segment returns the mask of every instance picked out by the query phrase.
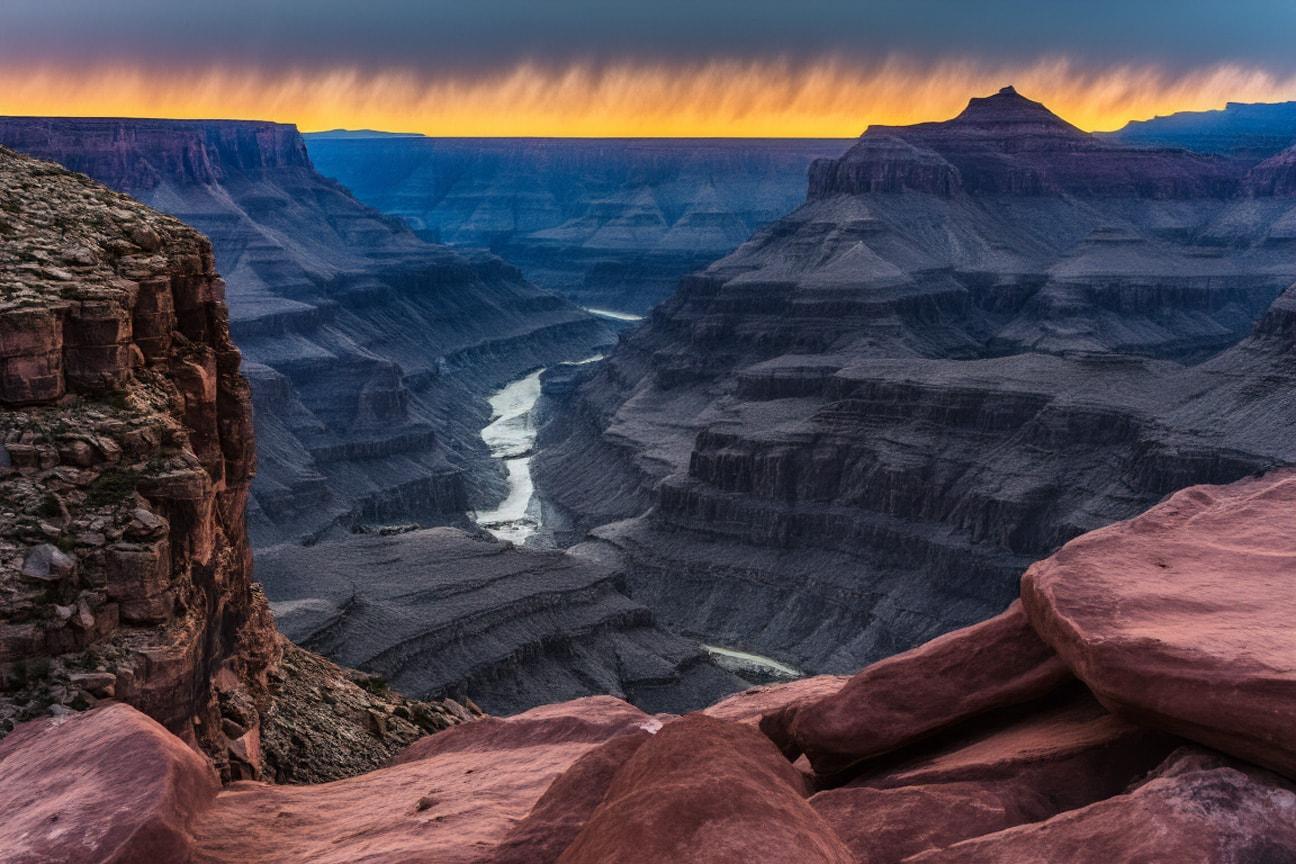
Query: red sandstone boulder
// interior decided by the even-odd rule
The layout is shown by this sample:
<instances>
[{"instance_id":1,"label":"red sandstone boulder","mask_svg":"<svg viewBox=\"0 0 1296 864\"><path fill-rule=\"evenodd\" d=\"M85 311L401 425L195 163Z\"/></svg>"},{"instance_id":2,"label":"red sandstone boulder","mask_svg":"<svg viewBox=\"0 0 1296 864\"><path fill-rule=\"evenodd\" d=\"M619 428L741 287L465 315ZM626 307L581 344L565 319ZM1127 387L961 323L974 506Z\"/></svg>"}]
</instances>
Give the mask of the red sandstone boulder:
<instances>
[{"instance_id":1,"label":"red sandstone boulder","mask_svg":"<svg viewBox=\"0 0 1296 864\"><path fill-rule=\"evenodd\" d=\"M490 718L457 726L414 743L391 766L339 781L309 786L277 786L245 781L229 786L195 826L198 864L408 864L425 861L440 864L481 864L533 808L553 782L583 756L613 737L656 724L651 717L612 697L595 697L542 707L507 719Z\"/></svg>"},{"instance_id":2,"label":"red sandstone boulder","mask_svg":"<svg viewBox=\"0 0 1296 864\"><path fill-rule=\"evenodd\" d=\"M1296 861L1296 791L1275 776L1213 765L1207 760L1186 758L1130 792L1039 822L1015 827L905 859L910 864L1022 864L1026 862L1065 862L1069 864L1120 864L1137 862L1187 864L1264 864Z\"/></svg>"},{"instance_id":3,"label":"red sandstone boulder","mask_svg":"<svg viewBox=\"0 0 1296 864\"><path fill-rule=\"evenodd\" d=\"M574 840L603 799L618 770L652 734L642 729L617 736L588 752L578 760L551 785L524 820L511 831L489 860L491 864L552 864Z\"/></svg>"},{"instance_id":4,"label":"red sandstone boulder","mask_svg":"<svg viewBox=\"0 0 1296 864\"><path fill-rule=\"evenodd\" d=\"M1132 726L1104 712L1088 694L1082 694L1063 703L975 733L936 750L863 776L845 787L818 793L810 801L861 861L876 864L900 861L908 856L1028 822L1034 822L1120 793L1158 764L1176 743L1171 737Z\"/></svg>"},{"instance_id":5,"label":"red sandstone boulder","mask_svg":"<svg viewBox=\"0 0 1296 864\"><path fill-rule=\"evenodd\" d=\"M874 664L854 676L838 693L814 702L794 704L763 718L761 728L789 757L804 751L819 776L838 776L864 760L906 746L996 708L1015 705L1042 697L1071 677L1063 663L1032 630L1019 603L1014 603L1003 614L982 623L948 634L909 651Z\"/></svg>"},{"instance_id":6,"label":"red sandstone boulder","mask_svg":"<svg viewBox=\"0 0 1296 864\"><path fill-rule=\"evenodd\" d=\"M209 763L154 721L130 706L117 704L65 718L33 721L17 728L0 743L0 859L8 864L168 864L190 862L193 848L190 826L197 815L211 803L218 785Z\"/></svg>"},{"instance_id":7,"label":"red sandstone boulder","mask_svg":"<svg viewBox=\"0 0 1296 864\"><path fill-rule=\"evenodd\" d=\"M670 723L641 746L617 774L601 805L559 860L562 864L660 864L665 861L698 864L751 864L755 862L782 862L850 864L854 859L841 841L804 798L802 779L763 735L748 725L732 723L697 714Z\"/></svg>"},{"instance_id":8,"label":"red sandstone boulder","mask_svg":"<svg viewBox=\"0 0 1296 864\"><path fill-rule=\"evenodd\" d=\"M758 723L762 716L774 713L796 703L806 703L830 696L838 692L849 681L849 676L829 675L820 675L787 682L753 687L723 699L703 710L704 714L721 719L739 722Z\"/></svg>"},{"instance_id":9,"label":"red sandstone boulder","mask_svg":"<svg viewBox=\"0 0 1296 864\"><path fill-rule=\"evenodd\" d=\"M1140 517L1084 535L1029 570L1023 580L1022 597L1032 624L1108 708L1141 724L1162 728L1296 778L1296 628L1296 472L1283 471L1221 487L1195 487L1181 491Z\"/></svg>"}]
</instances>

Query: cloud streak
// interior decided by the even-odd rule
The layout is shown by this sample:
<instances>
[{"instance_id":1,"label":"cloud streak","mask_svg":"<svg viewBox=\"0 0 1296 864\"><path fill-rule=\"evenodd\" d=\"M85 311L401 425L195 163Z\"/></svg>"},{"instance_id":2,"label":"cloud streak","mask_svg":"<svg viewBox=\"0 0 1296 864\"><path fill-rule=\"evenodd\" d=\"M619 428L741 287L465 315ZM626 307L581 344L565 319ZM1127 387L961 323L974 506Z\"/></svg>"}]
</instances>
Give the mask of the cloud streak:
<instances>
[{"instance_id":1,"label":"cloud streak","mask_svg":"<svg viewBox=\"0 0 1296 864\"><path fill-rule=\"evenodd\" d=\"M840 56L804 62L788 60L717 60L688 63L645 62L546 64L525 61L487 73L432 74L412 69L371 70L355 67L274 71L216 66L165 72L126 63L74 69L51 63L19 69L0 64L0 113L41 115L258 118L297 123L304 130L368 127L452 136L716 136L849 137L872 123L908 123L954 116L972 95L984 95L1009 82L1083 129L1116 129L1126 121L1172 111L1220 107L1226 100L1271 101L1296 98L1296 76L1236 63L1221 63L1187 72L1146 64L1119 64L1096 70L1063 57L996 63L968 59L927 61L895 56L865 65Z\"/></svg>"}]
</instances>

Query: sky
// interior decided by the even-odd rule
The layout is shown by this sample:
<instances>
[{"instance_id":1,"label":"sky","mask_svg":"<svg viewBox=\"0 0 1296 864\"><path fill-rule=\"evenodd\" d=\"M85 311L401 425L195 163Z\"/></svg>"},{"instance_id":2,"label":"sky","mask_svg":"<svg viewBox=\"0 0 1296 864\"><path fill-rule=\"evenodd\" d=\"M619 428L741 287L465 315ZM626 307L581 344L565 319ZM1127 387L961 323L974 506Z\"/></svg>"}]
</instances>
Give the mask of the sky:
<instances>
[{"instance_id":1,"label":"sky","mask_svg":"<svg viewBox=\"0 0 1296 864\"><path fill-rule=\"evenodd\" d=\"M873 123L904 123L953 117L971 96L989 94L1008 83L1085 129L1104 130L1158 114L1221 107L1227 101L1296 100L1296 0L1123 0L742 0L659 0L633 3L614 0L202 0L0 0L0 114L257 118L297 123L302 129L371 128L441 135L704 136L849 137Z\"/></svg>"}]
</instances>

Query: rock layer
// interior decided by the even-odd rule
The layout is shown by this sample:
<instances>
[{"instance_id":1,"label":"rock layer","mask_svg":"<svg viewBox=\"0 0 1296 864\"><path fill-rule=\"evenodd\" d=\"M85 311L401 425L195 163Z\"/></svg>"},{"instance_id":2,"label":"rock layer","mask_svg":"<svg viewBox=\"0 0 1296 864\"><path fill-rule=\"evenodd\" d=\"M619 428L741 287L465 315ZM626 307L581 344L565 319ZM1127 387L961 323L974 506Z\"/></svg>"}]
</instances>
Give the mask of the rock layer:
<instances>
[{"instance_id":1,"label":"rock layer","mask_svg":"<svg viewBox=\"0 0 1296 864\"><path fill-rule=\"evenodd\" d=\"M604 693L625 697L650 710L690 710L746 683L712 665L695 644L660 630L647 608L626 598L616 587L622 576L616 570L560 552L533 550L471 537L456 529L442 528L388 535L359 536L303 547L284 545L260 551L257 569L284 633L301 644L346 664L381 676L399 690L421 697L466 696L490 712L510 713L557 699Z\"/></svg>"},{"instance_id":2,"label":"rock layer","mask_svg":"<svg viewBox=\"0 0 1296 864\"><path fill-rule=\"evenodd\" d=\"M1021 586L1032 624L1108 708L1137 722L1160 727L1296 778L1296 754L1286 716L1296 701L1296 642L1292 635L1293 584L1296 579L1296 474L1287 470L1221 487L1192 487L1135 519L1085 535L1027 571Z\"/></svg>"},{"instance_id":3,"label":"rock layer","mask_svg":"<svg viewBox=\"0 0 1296 864\"><path fill-rule=\"evenodd\" d=\"M628 572L627 590L669 627L705 642L739 647L815 673L843 673L1005 608L1025 567L1082 533L1131 516L1187 484L1227 482L1296 459L1290 436L1290 298L1283 295L1296 277L1286 246L1294 199L1246 191L1247 164L1180 151L1132 149L1093 138L1011 91L974 101L957 119L911 127L872 128L840 159L815 164L807 203L701 273L694 274L603 362L548 394L556 402L533 464L537 487L562 543L591 539Z\"/></svg>"}]
</instances>

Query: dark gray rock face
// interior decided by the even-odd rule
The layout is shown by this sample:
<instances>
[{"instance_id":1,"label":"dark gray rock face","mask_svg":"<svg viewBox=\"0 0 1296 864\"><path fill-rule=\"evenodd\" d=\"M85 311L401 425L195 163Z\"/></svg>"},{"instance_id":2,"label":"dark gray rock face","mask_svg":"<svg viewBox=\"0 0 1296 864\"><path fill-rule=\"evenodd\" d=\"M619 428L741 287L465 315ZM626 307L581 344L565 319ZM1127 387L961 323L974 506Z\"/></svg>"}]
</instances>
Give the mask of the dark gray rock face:
<instances>
[{"instance_id":1,"label":"dark gray rock face","mask_svg":"<svg viewBox=\"0 0 1296 864\"><path fill-rule=\"evenodd\" d=\"M840 160L814 165L808 203L701 273L692 276L600 365L553 382L545 398L567 404L541 433L534 468L539 489L572 543L591 529L604 554L622 560L630 594L679 632L769 655L811 672L845 671L993 613L1011 601L1022 569L1073 536L1134 514L1186 484L1226 482L1295 459L1292 347L1295 267L1288 226L1296 223L1296 198L1248 192L1245 166L1182 152L1130 150L1098 142L1009 90L945 123L871 130Z\"/></svg>"},{"instance_id":2,"label":"dark gray rock face","mask_svg":"<svg viewBox=\"0 0 1296 864\"><path fill-rule=\"evenodd\" d=\"M1132 121L1118 131L1098 136L1108 141L1136 147L1177 147L1204 153L1212 153L1256 160L1266 158L1296 142L1296 101L1276 103L1227 103L1225 109L1181 112L1142 121Z\"/></svg>"},{"instance_id":3,"label":"dark gray rock face","mask_svg":"<svg viewBox=\"0 0 1296 864\"><path fill-rule=\"evenodd\" d=\"M624 697L651 711L691 711L747 684L710 663L695 644L658 629L651 611L617 591L623 573L568 553L527 549L471 537L456 529L438 528L388 536L354 536L310 546L280 545L258 552L258 571L281 628L292 640L341 662L383 676L400 691L421 696L468 696L490 713L510 713L547 702L605 693Z\"/></svg>"},{"instance_id":4,"label":"dark gray rock face","mask_svg":"<svg viewBox=\"0 0 1296 864\"><path fill-rule=\"evenodd\" d=\"M250 509L251 531L258 544L320 534L337 525L412 519L430 522L459 519L466 508L495 504L504 494L504 479L478 436L490 410L482 397L523 372L554 361L584 357L613 337L604 323L523 280L516 270L484 252L465 255L422 241L398 222L361 205L343 188L315 172L301 137L293 126L258 122L0 118L0 143L68 165L182 219L210 236L227 285L232 329L255 393L259 469Z\"/></svg>"},{"instance_id":5,"label":"dark gray rock face","mask_svg":"<svg viewBox=\"0 0 1296 864\"><path fill-rule=\"evenodd\" d=\"M305 137L318 170L341 181L367 204L406 221L422 236L454 245L487 246L516 265L536 284L556 290L586 306L644 312L669 295L679 278L731 251L757 229L795 208L803 198L806 171L813 158L838 155L846 142L829 140L479 139L438 139L391 135L322 133Z\"/></svg>"}]
</instances>

